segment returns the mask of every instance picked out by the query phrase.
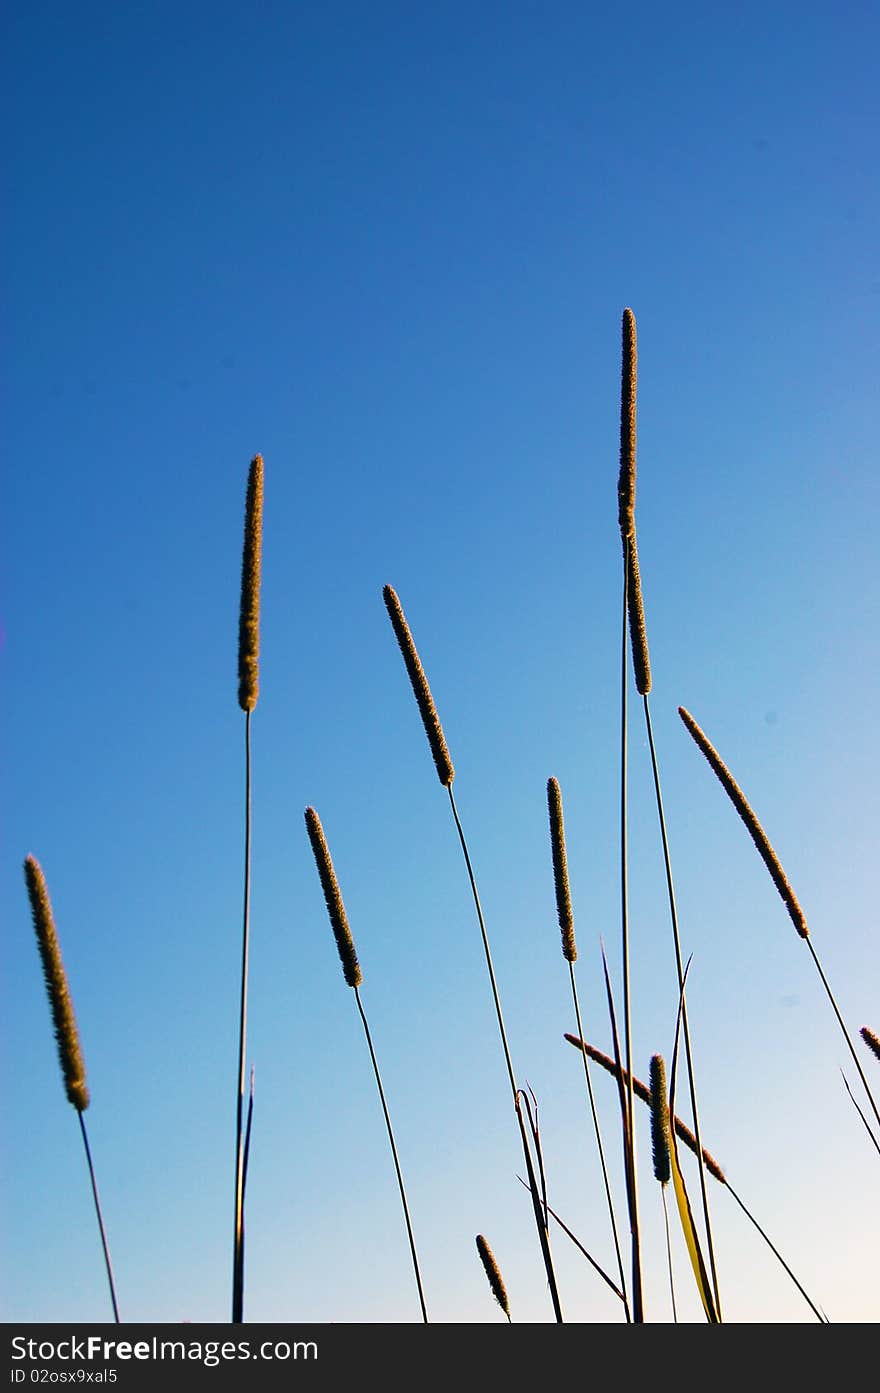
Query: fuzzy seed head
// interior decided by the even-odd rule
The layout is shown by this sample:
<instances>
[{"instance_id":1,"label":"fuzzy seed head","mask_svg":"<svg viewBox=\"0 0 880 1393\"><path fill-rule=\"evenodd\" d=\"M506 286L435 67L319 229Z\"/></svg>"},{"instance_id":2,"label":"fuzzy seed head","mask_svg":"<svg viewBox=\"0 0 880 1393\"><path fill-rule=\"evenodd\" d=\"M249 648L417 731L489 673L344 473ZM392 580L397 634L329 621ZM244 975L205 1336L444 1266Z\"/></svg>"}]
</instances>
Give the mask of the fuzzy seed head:
<instances>
[{"instance_id":1,"label":"fuzzy seed head","mask_svg":"<svg viewBox=\"0 0 880 1393\"><path fill-rule=\"evenodd\" d=\"M477 1235L476 1240L476 1246L486 1274L490 1287L495 1298L505 1315L510 1321L510 1312L507 1294L496 1260L488 1243L483 1235Z\"/></svg>"},{"instance_id":2,"label":"fuzzy seed head","mask_svg":"<svg viewBox=\"0 0 880 1393\"><path fill-rule=\"evenodd\" d=\"M633 665L637 690L642 697L650 693L652 681L639 567L636 534L634 528L625 545L626 553L626 568L627 604Z\"/></svg>"},{"instance_id":3,"label":"fuzzy seed head","mask_svg":"<svg viewBox=\"0 0 880 1393\"><path fill-rule=\"evenodd\" d=\"M430 689L397 594L389 584L383 588L383 597L408 673L441 784L446 787L450 786L454 778L454 769Z\"/></svg>"},{"instance_id":4,"label":"fuzzy seed head","mask_svg":"<svg viewBox=\"0 0 880 1393\"><path fill-rule=\"evenodd\" d=\"M880 1060L880 1038L876 1033L866 1026L864 1026L860 1029L860 1033L865 1043L878 1060Z\"/></svg>"},{"instance_id":5,"label":"fuzzy seed head","mask_svg":"<svg viewBox=\"0 0 880 1393\"><path fill-rule=\"evenodd\" d=\"M724 788L742 820L767 868L799 935L805 939L809 937L809 931L804 914L771 844L746 798L718 753L690 714L682 707L678 707L679 715Z\"/></svg>"},{"instance_id":6,"label":"fuzzy seed head","mask_svg":"<svg viewBox=\"0 0 880 1393\"><path fill-rule=\"evenodd\" d=\"M89 1106L89 1095L85 1080L85 1069L76 1022L44 874L36 858L28 856L24 863L24 873L49 1002L66 1094L71 1104L81 1113Z\"/></svg>"},{"instance_id":7,"label":"fuzzy seed head","mask_svg":"<svg viewBox=\"0 0 880 1393\"><path fill-rule=\"evenodd\" d=\"M567 864L561 789L556 778L549 778L547 786L551 847L558 918L562 939L563 956L570 963L575 963L577 956Z\"/></svg>"},{"instance_id":8,"label":"fuzzy seed head","mask_svg":"<svg viewBox=\"0 0 880 1393\"><path fill-rule=\"evenodd\" d=\"M240 610L238 663L239 690L237 699L242 710L251 711L256 707L259 691L259 619L262 535L263 489L264 471L262 455L256 455L250 465L246 498Z\"/></svg>"},{"instance_id":9,"label":"fuzzy seed head","mask_svg":"<svg viewBox=\"0 0 880 1393\"><path fill-rule=\"evenodd\" d=\"M623 311L622 328L621 421L620 426L620 469L618 486L619 522L623 543L633 534L635 524L634 519L636 472L636 402L637 366L636 324L632 310L628 308Z\"/></svg>"},{"instance_id":10,"label":"fuzzy seed head","mask_svg":"<svg viewBox=\"0 0 880 1393\"><path fill-rule=\"evenodd\" d=\"M306 827L313 851L346 983L353 988L358 987L363 979L332 861L319 817L314 808L308 807L305 812Z\"/></svg>"},{"instance_id":11,"label":"fuzzy seed head","mask_svg":"<svg viewBox=\"0 0 880 1393\"><path fill-rule=\"evenodd\" d=\"M590 1044L569 1033L565 1033L564 1038L580 1052L585 1051L588 1057L616 1078L621 1077L624 1085L628 1085L629 1075L625 1069L619 1070L614 1060ZM677 1115L673 1118L676 1135L692 1152L695 1156L699 1155L696 1138L688 1126ZM722 1184L727 1184L723 1169L704 1146L702 1150L703 1161L708 1171ZM633 1075L633 1093L650 1107L652 1102L652 1091L639 1079Z\"/></svg>"},{"instance_id":12,"label":"fuzzy seed head","mask_svg":"<svg viewBox=\"0 0 880 1393\"><path fill-rule=\"evenodd\" d=\"M656 1054L651 1057L649 1069L651 1104L651 1126L653 1166L655 1177L662 1185L668 1184L671 1177L669 1129L670 1124L665 1064L662 1056Z\"/></svg>"}]
</instances>

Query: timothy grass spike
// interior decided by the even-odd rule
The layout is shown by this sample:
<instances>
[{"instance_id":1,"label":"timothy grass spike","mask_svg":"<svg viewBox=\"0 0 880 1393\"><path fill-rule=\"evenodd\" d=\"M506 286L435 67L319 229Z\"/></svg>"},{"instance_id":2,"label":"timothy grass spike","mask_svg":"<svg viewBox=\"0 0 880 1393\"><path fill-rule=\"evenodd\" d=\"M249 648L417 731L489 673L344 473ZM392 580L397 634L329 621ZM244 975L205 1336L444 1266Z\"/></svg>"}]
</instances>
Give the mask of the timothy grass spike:
<instances>
[{"instance_id":1,"label":"timothy grass spike","mask_svg":"<svg viewBox=\"0 0 880 1393\"><path fill-rule=\"evenodd\" d=\"M383 598L405 663L440 781L443 786L450 787L454 778L454 769L428 682L398 597L392 586L386 585L383 589Z\"/></svg>"},{"instance_id":2,"label":"timothy grass spike","mask_svg":"<svg viewBox=\"0 0 880 1393\"><path fill-rule=\"evenodd\" d=\"M804 914L771 844L744 794L719 755L696 722L684 707L678 707L679 715L723 786L750 835L772 878L799 935L805 939L809 938L809 931Z\"/></svg>"},{"instance_id":3,"label":"timothy grass spike","mask_svg":"<svg viewBox=\"0 0 880 1393\"><path fill-rule=\"evenodd\" d=\"M489 1285L496 1300L509 1321L511 1320L509 1304L505 1286L494 1255L487 1241L483 1235L477 1235L476 1240L477 1249L488 1279Z\"/></svg>"},{"instance_id":4,"label":"timothy grass spike","mask_svg":"<svg viewBox=\"0 0 880 1393\"><path fill-rule=\"evenodd\" d=\"M633 535L635 526L634 516L636 472L636 416L637 350L635 317L631 309L627 308L623 311L622 324L621 419L620 424L620 469L618 485L619 522L623 545Z\"/></svg>"},{"instance_id":5,"label":"timothy grass spike","mask_svg":"<svg viewBox=\"0 0 880 1393\"><path fill-rule=\"evenodd\" d=\"M24 861L24 871L36 935L51 1012L66 1096L77 1112L82 1113L89 1105L85 1068L74 1011L69 991L47 887L42 869L35 857L29 855Z\"/></svg>"},{"instance_id":6,"label":"timothy grass spike","mask_svg":"<svg viewBox=\"0 0 880 1393\"><path fill-rule=\"evenodd\" d=\"M259 614L262 538L263 487L264 471L262 455L257 454L251 462L247 486L242 571L239 635L238 668L239 684L238 699L241 709L248 712L256 707L259 691Z\"/></svg>"},{"instance_id":7,"label":"timothy grass spike","mask_svg":"<svg viewBox=\"0 0 880 1393\"><path fill-rule=\"evenodd\" d=\"M671 1176L669 1148L669 1128L670 1124L666 1078L665 1063L661 1055L656 1054L651 1057L649 1071L651 1106L651 1128L653 1165L655 1177L662 1186L669 1183Z\"/></svg>"},{"instance_id":8,"label":"timothy grass spike","mask_svg":"<svg viewBox=\"0 0 880 1393\"><path fill-rule=\"evenodd\" d=\"M319 816L313 807L308 807L305 812L306 826L313 851L346 983L356 989L362 981L362 975L335 872Z\"/></svg>"},{"instance_id":9,"label":"timothy grass spike","mask_svg":"<svg viewBox=\"0 0 880 1393\"><path fill-rule=\"evenodd\" d=\"M627 600L632 658L637 691L644 697L650 693L652 684L651 672L635 530L633 526L633 531L627 540L626 551L627 581Z\"/></svg>"},{"instance_id":10,"label":"timothy grass spike","mask_svg":"<svg viewBox=\"0 0 880 1393\"><path fill-rule=\"evenodd\" d=\"M865 1043L874 1055L880 1060L880 1038L876 1033L866 1026L864 1026L860 1029L860 1033Z\"/></svg>"},{"instance_id":11,"label":"timothy grass spike","mask_svg":"<svg viewBox=\"0 0 880 1393\"><path fill-rule=\"evenodd\" d=\"M557 780L552 777L548 780L547 791L553 868L558 918L561 931L563 956L570 963L576 962L577 956L567 863L561 790Z\"/></svg>"}]
</instances>

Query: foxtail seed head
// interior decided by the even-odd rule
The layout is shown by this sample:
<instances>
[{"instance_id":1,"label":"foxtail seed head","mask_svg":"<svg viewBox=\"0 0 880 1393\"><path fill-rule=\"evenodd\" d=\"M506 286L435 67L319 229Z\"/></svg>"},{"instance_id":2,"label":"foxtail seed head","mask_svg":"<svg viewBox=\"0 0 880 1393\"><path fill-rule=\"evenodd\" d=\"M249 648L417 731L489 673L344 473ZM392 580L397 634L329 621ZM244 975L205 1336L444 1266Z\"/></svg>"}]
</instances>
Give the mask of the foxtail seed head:
<instances>
[{"instance_id":1,"label":"foxtail seed head","mask_svg":"<svg viewBox=\"0 0 880 1393\"><path fill-rule=\"evenodd\" d=\"M598 1064L616 1078L620 1077L626 1086L630 1076L625 1069L618 1070L615 1061L590 1044L573 1034L565 1033L564 1038L580 1052L585 1051L589 1058ZM696 1138L688 1126L677 1115L673 1118L676 1135L695 1155L699 1155ZM723 1170L708 1150L703 1146L702 1153L704 1163L708 1171L722 1184L727 1184ZM632 1084L634 1094L651 1107L652 1091L637 1077L633 1076Z\"/></svg>"},{"instance_id":2,"label":"foxtail seed head","mask_svg":"<svg viewBox=\"0 0 880 1393\"><path fill-rule=\"evenodd\" d=\"M636 472L636 402L637 366L636 324L632 310L628 308L623 311L622 324L621 422L620 427L620 469L618 486L619 522L623 543L633 534L635 524L634 519Z\"/></svg>"},{"instance_id":3,"label":"foxtail seed head","mask_svg":"<svg viewBox=\"0 0 880 1393\"><path fill-rule=\"evenodd\" d=\"M492 1293L504 1313L510 1322L510 1312L507 1294L496 1260L488 1243L483 1235L477 1235L476 1244Z\"/></svg>"},{"instance_id":4,"label":"foxtail seed head","mask_svg":"<svg viewBox=\"0 0 880 1393\"><path fill-rule=\"evenodd\" d=\"M634 527L625 544L627 573L626 577L628 614L633 664L637 690L642 697L650 693L652 682L635 530Z\"/></svg>"},{"instance_id":5,"label":"foxtail seed head","mask_svg":"<svg viewBox=\"0 0 880 1393\"><path fill-rule=\"evenodd\" d=\"M864 1025L859 1031L865 1043L874 1055L880 1060L880 1039L874 1031Z\"/></svg>"},{"instance_id":6,"label":"foxtail seed head","mask_svg":"<svg viewBox=\"0 0 880 1393\"><path fill-rule=\"evenodd\" d=\"M241 588L238 663L239 688L238 699L241 709L248 712L256 707L259 691L259 610L261 567L263 492L264 469L262 455L256 455L251 462L247 486Z\"/></svg>"},{"instance_id":7,"label":"foxtail seed head","mask_svg":"<svg viewBox=\"0 0 880 1393\"><path fill-rule=\"evenodd\" d=\"M306 826L313 851L346 983L353 988L358 987L363 980L339 887L319 816L313 807L308 807L305 812Z\"/></svg>"},{"instance_id":8,"label":"foxtail seed head","mask_svg":"<svg viewBox=\"0 0 880 1393\"><path fill-rule=\"evenodd\" d=\"M809 937L809 930L801 907L777 857L762 827L742 791L719 755L695 721L685 708L678 707L679 715L695 742L701 750L727 793L749 833L772 878L799 935L805 939Z\"/></svg>"},{"instance_id":9,"label":"foxtail seed head","mask_svg":"<svg viewBox=\"0 0 880 1393\"><path fill-rule=\"evenodd\" d=\"M661 1055L656 1054L651 1057L649 1069L651 1104L651 1126L653 1166L655 1177L663 1186L671 1179L669 1128L670 1123L667 1093L665 1064Z\"/></svg>"},{"instance_id":10,"label":"foxtail seed head","mask_svg":"<svg viewBox=\"0 0 880 1393\"><path fill-rule=\"evenodd\" d=\"M547 791L552 857L558 918L562 936L562 949L564 958L570 963L575 963L577 956L567 864L561 791L558 781L554 778L549 778L547 786Z\"/></svg>"},{"instance_id":11,"label":"foxtail seed head","mask_svg":"<svg viewBox=\"0 0 880 1393\"><path fill-rule=\"evenodd\" d=\"M447 787L451 785L454 778L454 769L430 689L397 594L389 584L383 588L383 597L408 673L441 784Z\"/></svg>"},{"instance_id":12,"label":"foxtail seed head","mask_svg":"<svg viewBox=\"0 0 880 1393\"><path fill-rule=\"evenodd\" d=\"M44 875L37 859L29 855L24 862L24 872L34 925L53 1022L55 1036L67 1098L80 1114L89 1106L89 1095L85 1080L85 1067L81 1051L78 1031Z\"/></svg>"}]
</instances>

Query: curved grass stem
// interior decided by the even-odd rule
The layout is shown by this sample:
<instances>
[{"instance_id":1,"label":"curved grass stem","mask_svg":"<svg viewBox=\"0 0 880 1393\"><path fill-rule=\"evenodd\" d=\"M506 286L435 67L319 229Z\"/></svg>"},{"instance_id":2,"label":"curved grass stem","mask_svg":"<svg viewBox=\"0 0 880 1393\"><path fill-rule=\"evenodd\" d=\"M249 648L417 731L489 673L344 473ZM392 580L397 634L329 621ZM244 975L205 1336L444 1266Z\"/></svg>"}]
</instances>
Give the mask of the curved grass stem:
<instances>
[{"instance_id":1,"label":"curved grass stem","mask_svg":"<svg viewBox=\"0 0 880 1393\"><path fill-rule=\"evenodd\" d=\"M239 1045L236 1120L236 1145L232 1323L243 1323L244 1281L244 1247L243 1224L244 1185L244 1133L243 1124L245 1084L250 903L251 820L251 748L250 729L251 709L246 709L245 716L245 857Z\"/></svg>"},{"instance_id":2,"label":"curved grass stem","mask_svg":"<svg viewBox=\"0 0 880 1393\"><path fill-rule=\"evenodd\" d=\"M354 993L364 1030L383 1111L391 1149L405 1220L412 1260L423 1320L425 1324L429 1323L414 1237L405 1189L389 1112L376 1056L365 1012L360 997L359 988L355 985Z\"/></svg>"}]
</instances>

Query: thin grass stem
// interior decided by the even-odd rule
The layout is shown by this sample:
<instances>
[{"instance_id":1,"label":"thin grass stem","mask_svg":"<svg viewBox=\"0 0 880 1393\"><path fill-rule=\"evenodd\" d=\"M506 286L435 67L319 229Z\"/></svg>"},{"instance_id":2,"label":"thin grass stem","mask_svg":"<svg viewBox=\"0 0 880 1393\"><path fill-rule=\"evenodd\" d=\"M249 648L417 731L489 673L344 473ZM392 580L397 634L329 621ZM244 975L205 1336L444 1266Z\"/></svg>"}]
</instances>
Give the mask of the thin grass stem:
<instances>
[{"instance_id":1,"label":"thin grass stem","mask_svg":"<svg viewBox=\"0 0 880 1393\"><path fill-rule=\"evenodd\" d=\"M813 944L812 937L808 937L806 941L820 978L841 1029L877 1122L880 1124L880 1112L875 1101L848 1030L824 972Z\"/></svg>"},{"instance_id":2,"label":"thin grass stem","mask_svg":"<svg viewBox=\"0 0 880 1393\"><path fill-rule=\"evenodd\" d=\"M610 1217L621 1288L624 1293L626 1287L622 1256L607 1167L586 1050L582 1053L587 1091L596 1136L601 1168ZM573 1002L577 1024L578 1034L582 1040L584 1036L582 1024L573 963L569 963ZM632 1317L628 1300L625 1293L622 1298L627 1323L631 1323Z\"/></svg>"},{"instance_id":3,"label":"thin grass stem","mask_svg":"<svg viewBox=\"0 0 880 1393\"><path fill-rule=\"evenodd\" d=\"M236 1145L232 1324L243 1323L244 1281L243 1207L244 1203L244 1145L243 1122L245 1087L250 909L251 830L252 811L251 784L251 744L250 731L251 709L245 711L245 851L239 1042L236 1118Z\"/></svg>"},{"instance_id":4,"label":"thin grass stem","mask_svg":"<svg viewBox=\"0 0 880 1393\"><path fill-rule=\"evenodd\" d=\"M561 1229L565 1233L591 1265L597 1273L623 1304L627 1305L624 1291L620 1289L589 1252L556 1212L547 1204L547 1211ZM528 1190L530 1186L518 1175L517 1180Z\"/></svg>"},{"instance_id":5,"label":"thin grass stem","mask_svg":"<svg viewBox=\"0 0 880 1393\"><path fill-rule=\"evenodd\" d=\"M846 1077L841 1069L842 1078L848 1094L853 1105L860 1117L871 1140L875 1148L880 1152L880 1146L861 1107L856 1100L853 1094Z\"/></svg>"},{"instance_id":6,"label":"thin grass stem","mask_svg":"<svg viewBox=\"0 0 880 1393\"><path fill-rule=\"evenodd\" d=\"M682 1021L691 1105L697 1144L697 1155L702 1204L716 1309L720 1319L721 1305L702 1149L695 1075L684 985L684 973L675 893L668 836L662 795L661 782L651 719L649 697L645 692L643 703L663 852L670 914L674 943L679 990L681 995Z\"/></svg>"},{"instance_id":7,"label":"thin grass stem","mask_svg":"<svg viewBox=\"0 0 880 1393\"><path fill-rule=\"evenodd\" d=\"M627 1191L630 1215L632 1262L632 1294L634 1323L644 1322L635 1146L634 1111L632 1081L632 1041L628 896L627 835L627 651L629 564L629 536L624 540L624 581L621 664L621 743L620 766L621 924L624 1003L624 1027L627 1086L625 1145L625 1162L628 1174Z\"/></svg>"},{"instance_id":8,"label":"thin grass stem","mask_svg":"<svg viewBox=\"0 0 880 1393\"><path fill-rule=\"evenodd\" d=\"M365 1012L360 997L359 989L356 985L353 990L364 1029L387 1129L404 1215L423 1320L425 1324L429 1323L410 1214L392 1126L378 1064Z\"/></svg>"},{"instance_id":9,"label":"thin grass stem","mask_svg":"<svg viewBox=\"0 0 880 1393\"><path fill-rule=\"evenodd\" d=\"M661 1192L664 1215L666 1243L673 1319L674 1323L678 1323L674 1283L673 1266L666 1186L665 1184L661 1184Z\"/></svg>"},{"instance_id":10,"label":"thin grass stem","mask_svg":"<svg viewBox=\"0 0 880 1393\"><path fill-rule=\"evenodd\" d=\"M453 817L465 862L480 929L506 1066L515 1110L517 1116L529 1179L533 1186L533 1203L540 1242L552 1301L557 1322L562 1324L563 1316L546 1225L541 1216L541 1203L526 1133L519 1105L518 1093L486 927L467 843L455 800L451 779L446 785Z\"/></svg>"},{"instance_id":11,"label":"thin grass stem","mask_svg":"<svg viewBox=\"0 0 880 1393\"><path fill-rule=\"evenodd\" d=\"M106 1232L99 1198L95 1172L83 1112L78 1110L78 1116L90 1179L95 1209L101 1240L115 1322L121 1324L114 1277Z\"/></svg>"}]
</instances>

